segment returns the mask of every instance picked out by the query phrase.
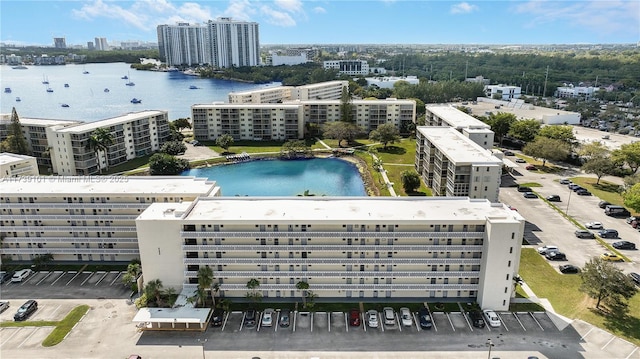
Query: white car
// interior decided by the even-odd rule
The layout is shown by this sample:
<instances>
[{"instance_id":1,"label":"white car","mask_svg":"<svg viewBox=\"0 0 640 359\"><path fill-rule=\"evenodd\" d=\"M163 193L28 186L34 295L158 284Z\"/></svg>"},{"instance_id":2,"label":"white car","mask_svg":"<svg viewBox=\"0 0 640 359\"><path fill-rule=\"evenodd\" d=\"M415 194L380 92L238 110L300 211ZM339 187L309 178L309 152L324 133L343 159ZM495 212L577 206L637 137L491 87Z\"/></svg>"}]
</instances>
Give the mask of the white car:
<instances>
[{"instance_id":1,"label":"white car","mask_svg":"<svg viewBox=\"0 0 640 359\"><path fill-rule=\"evenodd\" d=\"M389 307L383 307L384 324L390 326L394 326L396 323L395 318L395 314L393 308Z\"/></svg>"},{"instance_id":2,"label":"white car","mask_svg":"<svg viewBox=\"0 0 640 359\"><path fill-rule=\"evenodd\" d=\"M377 311L373 310L369 310L366 314L367 320L369 327L373 328L377 328L378 326L378 315Z\"/></svg>"},{"instance_id":3,"label":"white car","mask_svg":"<svg viewBox=\"0 0 640 359\"><path fill-rule=\"evenodd\" d=\"M0 313L1 313L8 309L9 307L10 306L8 301L0 301Z\"/></svg>"},{"instance_id":4,"label":"white car","mask_svg":"<svg viewBox=\"0 0 640 359\"><path fill-rule=\"evenodd\" d=\"M544 245L546 246L538 247L538 253L544 255L548 252L557 251L559 251L559 249L557 246L551 245Z\"/></svg>"},{"instance_id":5,"label":"white car","mask_svg":"<svg viewBox=\"0 0 640 359\"><path fill-rule=\"evenodd\" d=\"M487 323L492 327L500 327L501 323L499 318L498 315L492 310L488 309L483 311Z\"/></svg>"},{"instance_id":6,"label":"white car","mask_svg":"<svg viewBox=\"0 0 640 359\"><path fill-rule=\"evenodd\" d=\"M591 222L585 223L585 227L589 229L603 229L604 227L602 223L600 222L595 221Z\"/></svg>"},{"instance_id":7,"label":"white car","mask_svg":"<svg viewBox=\"0 0 640 359\"><path fill-rule=\"evenodd\" d=\"M400 314L402 325L408 327L412 326L412 318L411 313L409 309L405 307L401 307L403 308L400 308Z\"/></svg>"},{"instance_id":8,"label":"white car","mask_svg":"<svg viewBox=\"0 0 640 359\"><path fill-rule=\"evenodd\" d=\"M268 308L264 310L262 320L262 324L260 324L264 327L271 327L273 323L273 319L274 309L270 308Z\"/></svg>"}]
</instances>

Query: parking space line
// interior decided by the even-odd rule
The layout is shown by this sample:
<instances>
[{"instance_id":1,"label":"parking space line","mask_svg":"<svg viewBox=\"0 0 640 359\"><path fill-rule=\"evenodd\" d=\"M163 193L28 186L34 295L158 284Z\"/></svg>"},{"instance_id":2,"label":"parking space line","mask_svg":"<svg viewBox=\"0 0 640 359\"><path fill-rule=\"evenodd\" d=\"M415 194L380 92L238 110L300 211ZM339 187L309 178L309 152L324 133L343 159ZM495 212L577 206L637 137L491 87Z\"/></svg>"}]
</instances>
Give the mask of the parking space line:
<instances>
[{"instance_id":1,"label":"parking space line","mask_svg":"<svg viewBox=\"0 0 640 359\"><path fill-rule=\"evenodd\" d=\"M315 315L310 315L311 319L311 322L310 331L313 332L313 326L314 328L313 322L314 324L314 319Z\"/></svg>"},{"instance_id":2,"label":"parking space line","mask_svg":"<svg viewBox=\"0 0 640 359\"><path fill-rule=\"evenodd\" d=\"M245 319L246 313L244 312L242 312L242 316L241 325L239 329L239 331L243 331L242 330L244 326Z\"/></svg>"},{"instance_id":3,"label":"parking space line","mask_svg":"<svg viewBox=\"0 0 640 359\"><path fill-rule=\"evenodd\" d=\"M29 335L16 347L19 348L28 340L37 332L37 330L41 328L42 327L35 327L35 328L30 335Z\"/></svg>"},{"instance_id":4,"label":"parking space line","mask_svg":"<svg viewBox=\"0 0 640 359\"><path fill-rule=\"evenodd\" d=\"M398 326L399 332L402 332L402 326L399 324L401 324L399 319L399 315L398 312L394 312L394 314L395 320Z\"/></svg>"},{"instance_id":5,"label":"parking space line","mask_svg":"<svg viewBox=\"0 0 640 359\"><path fill-rule=\"evenodd\" d=\"M75 274L66 284L67 287L81 272L75 272L71 271L67 273L75 273Z\"/></svg>"},{"instance_id":6,"label":"parking space line","mask_svg":"<svg viewBox=\"0 0 640 359\"><path fill-rule=\"evenodd\" d=\"M297 315L298 311L296 309L294 312L293 328L293 332L297 331L296 330Z\"/></svg>"},{"instance_id":7,"label":"parking space line","mask_svg":"<svg viewBox=\"0 0 640 359\"><path fill-rule=\"evenodd\" d=\"M276 312L277 313L276 317L277 319L275 323L275 327L274 331L277 332L279 326L280 318L280 313L281 313L279 309L277 309Z\"/></svg>"},{"instance_id":8,"label":"parking space line","mask_svg":"<svg viewBox=\"0 0 640 359\"><path fill-rule=\"evenodd\" d=\"M61 307L61 305L58 305L58 306L51 314L52 317Z\"/></svg>"},{"instance_id":9,"label":"parking space line","mask_svg":"<svg viewBox=\"0 0 640 359\"><path fill-rule=\"evenodd\" d=\"M6 330L13 330L14 332L7 338L5 339L7 340L2 343L0 343L0 347L1 347L5 344L16 334L23 328L17 327L19 328L13 329L4 328L3 331Z\"/></svg>"},{"instance_id":10,"label":"parking space line","mask_svg":"<svg viewBox=\"0 0 640 359\"><path fill-rule=\"evenodd\" d=\"M455 326L453 324L449 315L449 313L445 312L445 314L454 332L455 332Z\"/></svg>"},{"instance_id":11,"label":"parking space line","mask_svg":"<svg viewBox=\"0 0 640 359\"><path fill-rule=\"evenodd\" d=\"M328 327L328 332L331 332L331 312L328 311L327 313Z\"/></svg>"},{"instance_id":12,"label":"parking space line","mask_svg":"<svg viewBox=\"0 0 640 359\"><path fill-rule=\"evenodd\" d=\"M344 312L345 326L346 332L349 332L349 325L347 317L347 313L345 312Z\"/></svg>"},{"instance_id":13,"label":"parking space line","mask_svg":"<svg viewBox=\"0 0 640 359\"><path fill-rule=\"evenodd\" d=\"M37 273L38 273L40 272L36 272L32 273L26 280L21 281L20 285L22 286L23 285L30 281L31 279L35 277Z\"/></svg>"},{"instance_id":14,"label":"parking space line","mask_svg":"<svg viewBox=\"0 0 640 359\"><path fill-rule=\"evenodd\" d=\"M386 331L384 329L384 322L382 320L383 317L381 313L377 312L378 320L379 324L379 328L380 326L382 332Z\"/></svg>"},{"instance_id":15,"label":"parking space line","mask_svg":"<svg viewBox=\"0 0 640 359\"><path fill-rule=\"evenodd\" d=\"M224 320L223 323L221 330L224 331L225 328L229 317L231 313L232 312L227 312Z\"/></svg>"},{"instance_id":16,"label":"parking space line","mask_svg":"<svg viewBox=\"0 0 640 359\"><path fill-rule=\"evenodd\" d=\"M525 332L526 330L526 329L518 317L516 312L513 313L513 314L516 319L523 329Z\"/></svg>"},{"instance_id":17,"label":"parking space line","mask_svg":"<svg viewBox=\"0 0 640 359\"><path fill-rule=\"evenodd\" d=\"M432 312L431 312L427 302L425 302L424 305L427 310L428 313L431 319L432 325L436 332L438 331L437 327L435 323L435 320L433 316Z\"/></svg>"},{"instance_id":18,"label":"parking space line","mask_svg":"<svg viewBox=\"0 0 640 359\"><path fill-rule=\"evenodd\" d=\"M118 279L119 279L123 272L121 271L119 271L117 275L114 279L110 284L111 287Z\"/></svg>"},{"instance_id":19,"label":"parking space line","mask_svg":"<svg viewBox=\"0 0 640 359\"><path fill-rule=\"evenodd\" d=\"M102 281L109 273L110 272L104 272L103 276L96 282L95 286L98 286ZM98 273L100 273L99 271Z\"/></svg>"},{"instance_id":20,"label":"parking space line","mask_svg":"<svg viewBox=\"0 0 640 359\"><path fill-rule=\"evenodd\" d=\"M83 286L95 273L96 272L91 272L91 274L79 285Z\"/></svg>"},{"instance_id":21,"label":"parking space line","mask_svg":"<svg viewBox=\"0 0 640 359\"><path fill-rule=\"evenodd\" d=\"M496 314L498 317L500 321L506 330L509 331L508 327L507 327L505 322L502 319L499 313L496 313Z\"/></svg>"},{"instance_id":22,"label":"parking space line","mask_svg":"<svg viewBox=\"0 0 640 359\"><path fill-rule=\"evenodd\" d=\"M416 326L417 331L419 332L421 331L420 328L418 321L416 317L416 313L418 312L413 312L412 315L414 322Z\"/></svg>"},{"instance_id":23,"label":"parking space line","mask_svg":"<svg viewBox=\"0 0 640 359\"><path fill-rule=\"evenodd\" d=\"M41 280L36 283L36 286L39 285L53 273L52 271L49 271Z\"/></svg>"},{"instance_id":24,"label":"parking space line","mask_svg":"<svg viewBox=\"0 0 640 359\"><path fill-rule=\"evenodd\" d=\"M463 316L468 326L471 331L474 331L470 322L467 314L463 311L461 311L461 313ZM488 327L487 325L486 327Z\"/></svg>"},{"instance_id":25,"label":"parking space line","mask_svg":"<svg viewBox=\"0 0 640 359\"><path fill-rule=\"evenodd\" d=\"M625 358L625 359L629 359L638 349L637 345L630 354L626 357Z\"/></svg>"},{"instance_id":26,"label":"parking space line","mask_svg":"<svg viewBox=\"0 0 640 359\"><path fill-rule=\"evenodd\" d=\"M601 350L604 350L610 343L616 339L616 338L617 337L612 335L610 340L603 346L602 345Z\"/></svg>"},{"instance_id":27,"label":"parking space line","mask_svg":"<svg viewBox=\"0 0 640 359\"><path fill-rule=\"evenodd\" d=\"M67 273L63 271L56 271L53 273L63 273L59 275L51 284L51 286L53 285L59 280Z\"/></svg>"},{"instance_id":28,"label":"parking space line","mask_svg":"<svg viewBox=\"0 0 640 359\"><path fill-rule=\"evenodd\" d=\"M260 330L260 328L262 324L262 312L257 312L258 318L259 318L257 322L257 327L256 331L259 332Z\"/></svg>"},{"instance_id":29,"label":"parking space line","mask_svg":"<svg viewBox=\"0 0 640 359\"><path fill-rule=\"evenodd\" d=\"M594 327L590 328L592 329L588 329L590 330L582 336L581 337L580 339L581 341L585 339L594 329Z\"/></svg>"},{"instance_id":30,"label":"parking space line","mask_svg":"<svg viewBox=\"0 0 640 359\"><path fill-rule=\"evenodd\" d=\"M529 312L529 313L533 319L538 325L543 332L544 330L544 329L537 319L535 317L532 312Z\"/></svg>"}]
</instances>

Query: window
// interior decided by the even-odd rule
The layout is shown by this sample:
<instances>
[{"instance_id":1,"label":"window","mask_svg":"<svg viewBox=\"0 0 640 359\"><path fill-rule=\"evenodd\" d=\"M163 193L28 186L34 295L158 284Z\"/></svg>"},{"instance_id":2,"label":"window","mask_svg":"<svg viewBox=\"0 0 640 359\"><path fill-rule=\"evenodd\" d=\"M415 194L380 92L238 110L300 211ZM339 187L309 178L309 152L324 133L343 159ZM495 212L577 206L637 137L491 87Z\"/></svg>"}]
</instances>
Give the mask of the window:
<instances>
[{"instance_id":1,"label":"window","mask_svg":"<svg viewBox=\"0 0 640 359\"><path fill-rule=\"evenodd\" d=\"M511 260L509 260L508 263L508 267L511 267Z\"/></svg>"}]
</instances>

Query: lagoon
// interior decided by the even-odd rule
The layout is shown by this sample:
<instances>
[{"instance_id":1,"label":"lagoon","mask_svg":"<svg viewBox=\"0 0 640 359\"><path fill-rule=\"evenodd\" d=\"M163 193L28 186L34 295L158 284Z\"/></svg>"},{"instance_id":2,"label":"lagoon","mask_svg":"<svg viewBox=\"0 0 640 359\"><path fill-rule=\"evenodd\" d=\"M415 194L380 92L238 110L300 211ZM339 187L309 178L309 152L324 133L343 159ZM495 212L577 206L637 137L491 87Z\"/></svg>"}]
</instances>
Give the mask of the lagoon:
<instances>
[{"instance_id":1,"label":"lagoon","mask_svg":"<svg viewBox=\"0 0 640 359\"><path fill-rule=\"evenodd\" d=\"M221 188L222 196L294 196L301 195L306 191L316 196L366 196L366 190L360 174L356 166L349 162L335 158L315 158L303 160L283 160L267 159L194 169L182 173L182 175L189 176L203 177L216 181Z\"/></svg>"}]
</instances>

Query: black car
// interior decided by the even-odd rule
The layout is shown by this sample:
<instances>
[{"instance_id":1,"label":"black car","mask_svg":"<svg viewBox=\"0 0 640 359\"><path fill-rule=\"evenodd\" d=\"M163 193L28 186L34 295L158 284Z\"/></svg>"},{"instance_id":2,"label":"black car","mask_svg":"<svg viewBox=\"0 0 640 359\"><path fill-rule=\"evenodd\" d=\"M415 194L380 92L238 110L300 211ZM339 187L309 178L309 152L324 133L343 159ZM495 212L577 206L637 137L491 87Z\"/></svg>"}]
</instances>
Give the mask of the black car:
<instances>
[{"instance_id":1,"label":"black car","mask_svg":"<svg viewBox=\"0 0 640 359\"><path fill-rule=\"evenodd\" d=\"M564 253L557 251L553 251L545 254L545 257L550 260L566 260L566 256Z\"/></svg>"},{"instance_id":2,"label":"black car","mask_svg":"<svg viewBox=\"0 0 640 359\"><path fill-rule=\"evenodd\" d=\"M538 198L538 196L533 192L525 192L523 196L525 197L523 198Z\"/></svg>"},{"instance_id":3,"label":"black car","mask_svg":"<svg viewBox=\"0 0 640 359\"><path fill-rule=\"evenodd\" d=\"M561 199L559 195L551 195L546 197L547 201L552 202L561 202Z\"/></svg>"},{"instance_id":4,"label":"black car","mask_svg":"<svg viewBox=\"0 0 640 359\"><path fill-rule=\"evenodd\" d=\"M640 286L640 274L632 272L629 275L634 282L638 285Z\"/></svg>"},{"instance_id":5,"label":"black car","mask_svg":"<svg viewBox=\"0 0 640 359\"><path fill-rule=\"evenodd\" d=\"M577 238L584 238L591 239L595 239L595 235L593 232L586 230L576 230L574 233Z\"/></svg>"},{"instance_id":6,"label":"black car","mask_svg":"<svg viewBox=\"0 0 640 359\"><path fill-rule=\"evenodd\" d=\"M6 282L10 281L14 274L14 271L1 271L0 274L0 284L4 284Z\"/></svg>"},{"instance_id":7,"label":"black car","mask_svg":"<svg viewBox=\"0 0 640 359\"><path fill-rule=\"evenodd\" d=\"M574 183L572 183L568 185L568 188L573 191L574 191L578 189L583 188L579 185Z\"/></svg>"},{"instance_id":8,"label":"black car","mask_svg":"<svg viewBox=\"0 0 640 359\"><path fill-rule=\"evenodd\" d=\"M281 327L285 328L290 326L290 310L288 309L282 309L280 314L279 323L280 327Z\"/></svg>"},{"instance_id":9,"label":"black car","mask_svg":"<svg viewBox=\"0 0 640 359\"><path fill-rule=\"evenodd\" d=\"M23 321L27 319L32 313L36 311L38 306L37 301L33 300L29 300L23 304L18 310L14 316L14 320L17 321Z\"/></svg>"},{"instance_id":10,"label":"black car","mask_svg":"<svg viewBox=\"0 0 640 359\"><path fill-rule=\"evenodd\" d=\"M473 326L479 328L484 328L485 326L485 322L482 313L479 311L473 311L469 312L469 317Z\"/></svg>"},{"instance_id":11,"label":"black car","mask_svg":"<svg viewBox=\"0 0 640 359\"><path fill-rule=\"evenodd\" d=\"M617 230L611 229L604 229L598 232L598 233L601 238L618 238L618 234Z\"/></svg>"},{"instance_id":12,"label":"black car","mask_svg":"<svg viewBox=\"0 0 640 359\"><path fill-rule=\"evenodd\" d=\"M610 202L604 201L600 201L598 204L599 208L600 208L604 209L606 206L611 204Z\"/></svg>"},{"instance_id":13,"label":"black car","mask_svg":"<svg viewBox=\"0 0 640 359\"><path fill-rule=\"evenodd\" d=\"M257 313L255 309L248 309L245 314L244 323L245 327L251 328L255 327L256 323L256 317Z\"/></svg>"},{"instance_id":14,"label":"black car","mask_svg":"<svg viewBox=\"0 0 640 359\"><path fill-rule=\"evenodd\" d=\"M560 272L566 274L575 274L580 272L580 268L574 265L568 264L564 265L560 265L559 268Z\"/></svg>"},{"instance_id":15,"label":"black car","mask_svg":"<svg viewBox=\"0 0 640 359\"><path fill-rule=\"evenodd\" d=\"M428 310L425 308L420 308L418 312L419 320L420 327L423 329L431 329L433 325L431 317Z\"/></svg>"},{"instance_id":16,"label":"black car","mask_svg":"<svg viewBox=\"0 0 640 359\"><path fill-rule=\"evenodd\" d=\"M575 191L577 195L586 196L590 196L593 194L587 190L583 188L582 188Z\"/></svg>"},{"instance_id":17,"label":"black car","mask_svg":"<svg viewBox=\"0 0 640 359\"><path fill-rule=\"evenodd\" d=\"M530 192L533 190L529 187L523 186L518 186L518 192Z\"/></svg>"},{"instance_id":18,"label":"black car","mask_svg":"<svg viewBox=\"0 0 640 359\"><path fill-rule=\"evenodd\" d=\"M620 241L612 243L612 246L617 249L621 249L634 250L636 249L636 247L635 243L627 241Z\"/></svg>"},{"instance_id":19,"label":"black car","mask_svg":"<svg viewBox=\"0 0 640 359\"><path fill-rule=\"evenodd\" d=\"M224 310L220 309L215 309L212 316L211 325L215 327L218 327L222 325L223 324L224 314L225 313Z\"/></svg>"}]
</instances>

